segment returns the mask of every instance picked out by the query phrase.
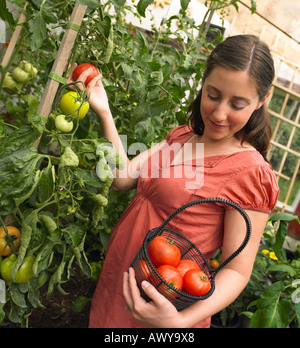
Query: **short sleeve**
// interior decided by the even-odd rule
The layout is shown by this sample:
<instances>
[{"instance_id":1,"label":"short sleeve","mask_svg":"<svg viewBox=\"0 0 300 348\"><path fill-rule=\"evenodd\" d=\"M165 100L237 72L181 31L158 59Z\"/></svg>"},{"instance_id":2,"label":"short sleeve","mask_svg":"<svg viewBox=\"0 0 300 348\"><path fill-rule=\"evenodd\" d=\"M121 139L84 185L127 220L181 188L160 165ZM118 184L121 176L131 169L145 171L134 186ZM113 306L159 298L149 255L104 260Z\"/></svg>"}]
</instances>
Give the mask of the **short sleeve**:
<instances>
[{"instance_id":1,"label":"short sleeve","mask_svg":"<svg viewBox=\"0 0 300 348\"><path fill-rule=\"evenodd\" d=\"M168 144L170 145L175 142L182 143L186 141L192 136L194 135L194 133L190 128L190 127L186 125L182 125L182 126L175 127L174 129L170 131L166 138L165 138Z\"/></svg>"},{"instance_id":2,"label":"short sleeve","mask_svg":"<svg viewBox=\"0 0 300 348\"><path fill-rule=\"evenodd\" d=\"M275 207L276 205L279 193L279 189L276 177L269 164L265 163L266 164L252 167L245 169L230 178L220 191L220 197L233 201L238 204L244 209L254 210L264 212L269 214Z\"/></svg>"}]
</instances>

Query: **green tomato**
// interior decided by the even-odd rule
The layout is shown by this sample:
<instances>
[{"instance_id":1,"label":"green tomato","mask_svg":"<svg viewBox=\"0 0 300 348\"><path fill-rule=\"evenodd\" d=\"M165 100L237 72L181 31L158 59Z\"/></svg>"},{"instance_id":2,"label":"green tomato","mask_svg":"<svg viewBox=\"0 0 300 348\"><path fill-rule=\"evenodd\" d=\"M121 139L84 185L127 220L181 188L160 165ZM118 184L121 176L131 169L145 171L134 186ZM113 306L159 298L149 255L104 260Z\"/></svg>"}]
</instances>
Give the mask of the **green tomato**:
<instances>
[{"instance_id":1,"label":"green tomato","mask_svg":"<svg viewBox=\"0 0 300 348\"><path fill-rule=\"evenodd\" d=\"M73 127L73 121L67 121L65 115L61 114L62 115L58 115L55 119L55 125L58 130L62 132L67 132L65 133L72 131Z\"/></svg>"},{"instance_id":2,"label":"green tomato","mask_svg":"<svg viewBox=\"0 0 300 348\"><path fill-rule=\"evenodd\" d=\"M25 283L29 281L33 276L33 272L32 267L35 260L35 256L33 255L29 256L23 263L16 274L14 278L16 278L14 280L11 276L12 271L17 261L17 255L13 254L3 260L0 267L1 271L1 275L4 281L6 282L21 283Z\"/></svg>"},{"instance_id":3,"label":"green tomato","mask_svg":"<svg viewBox=\"0 0 300 348\"><path fill-rule=\"evenodd\" d=\"M72 214L76 212L76 208L71 206L68 206L67 211L68 209L68 214Z\"/></svg>"},{"instance_id":4,"label":"green tomato","mask_svg":"<svg viewBox=\"0 0 300 348\"><path fill-rule=\"evenodd\" d=\"M17 67L13 70L12 74L13 78L18 82L21 83L25 83L30 80L30 76L29 73L28 73L19 67Z\"/></svg>"},{"instance_id":5,"label":"green tomato","mask_svg":"<svg viewBox=\"0 0 300 348\"><path fill-rule=\"evenodd\" d=\"M11 94L16 93L20 91L22 87L22 85L16 82L12 76L11 73L7 72L4 78L3 87L5 91Z\"/></svg>"},{"instance_id":6,"label":"green tomato","mask_svg":"<svg viewBox=\"0 0 300 348\"><path fill-rule=\"evenodd\" d=\"M36 67L35 67L30 63L24 60L23 60L17 65L31 76L29 77L32 78L33 78L37 76L38 71Z\"/></svg>"},{"instance_id":7,"label":"green tomato","mask_svg":"<svg viewBox=\"0 0 300 348\"><path fill-rule=\"evenodd\" d=\"M69 92L65 93L61 100L60 105L62 112L67 115L72 115L73 119L77 119L78 116L79 120L83 119L86 115L89 110L89 104L90 103L86 102L81 103L79 94L76 92L71 91Z\"/></svg>"}]
</instances>

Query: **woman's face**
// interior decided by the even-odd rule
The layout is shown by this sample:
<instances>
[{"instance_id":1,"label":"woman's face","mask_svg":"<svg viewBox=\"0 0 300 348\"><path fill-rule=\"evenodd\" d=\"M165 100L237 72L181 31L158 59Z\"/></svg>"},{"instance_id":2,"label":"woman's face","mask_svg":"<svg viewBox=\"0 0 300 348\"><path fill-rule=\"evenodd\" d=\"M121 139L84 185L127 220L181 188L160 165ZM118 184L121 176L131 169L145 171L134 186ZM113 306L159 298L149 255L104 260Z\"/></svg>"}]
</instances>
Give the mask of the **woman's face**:
<instances>
[{"instance_id":1,"label":"woman's face","mask_svg":"<svg viewBox=\"0 0 300 348\"><path fill-rule=\"evenodd\" d=\"M201 109L201 113L205 127L203 135L206 139L215 140L221 140L230 139L245 126L254 111L262 106L265 101L260 101L255 84L247 71L237 71L231 70L218 66L209 74L204 83L202 90Z\"/></svg>"}]
</instances>

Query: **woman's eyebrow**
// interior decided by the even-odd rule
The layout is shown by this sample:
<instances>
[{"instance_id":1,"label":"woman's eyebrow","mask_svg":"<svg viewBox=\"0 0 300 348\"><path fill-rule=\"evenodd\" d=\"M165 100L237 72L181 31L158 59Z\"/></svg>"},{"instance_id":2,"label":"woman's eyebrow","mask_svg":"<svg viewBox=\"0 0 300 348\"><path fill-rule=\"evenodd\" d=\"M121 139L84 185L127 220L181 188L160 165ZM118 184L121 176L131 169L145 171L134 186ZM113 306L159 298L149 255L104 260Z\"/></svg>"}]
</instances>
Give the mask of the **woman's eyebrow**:
<instances>
[{"instance_id":1,"label":"woman's eyebrow","mask_svg":"<svg viewBox=\"0 0 300 348\"><path fill-rule=\"evenodd\" d=\"M244 101L249 104L251 104L251 101L247 98L239 96L233 96L234 99L238 99L239 100ZM208 85L206 86L216 91L217 93L222 94L222 92L215 87L211 85Z\"/></svg>"}]
</instances>

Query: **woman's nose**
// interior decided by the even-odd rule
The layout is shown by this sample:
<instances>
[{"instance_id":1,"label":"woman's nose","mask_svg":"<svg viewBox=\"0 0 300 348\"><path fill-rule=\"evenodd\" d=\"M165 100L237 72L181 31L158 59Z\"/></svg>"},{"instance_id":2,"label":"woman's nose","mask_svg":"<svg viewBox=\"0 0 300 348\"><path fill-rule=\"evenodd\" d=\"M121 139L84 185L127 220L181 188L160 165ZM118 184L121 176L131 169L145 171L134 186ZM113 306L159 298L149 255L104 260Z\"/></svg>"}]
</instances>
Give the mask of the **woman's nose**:
<instances>
[{"instance_id":1,"label":"woman's nose","mask_svg":"<svg viewBox=\"0 0 300 348\"><path fill-rule=\"evenodd\" d=\"M216 108L213 114L213 118L214 122L219 123L220 123L227 119L228 111L227 106L221 103Z\"/></svg>"}]
</instances>

